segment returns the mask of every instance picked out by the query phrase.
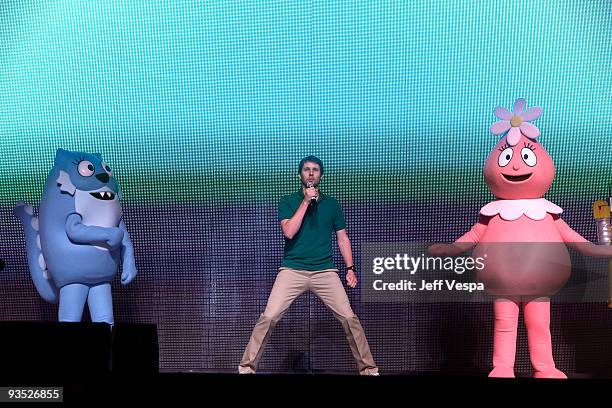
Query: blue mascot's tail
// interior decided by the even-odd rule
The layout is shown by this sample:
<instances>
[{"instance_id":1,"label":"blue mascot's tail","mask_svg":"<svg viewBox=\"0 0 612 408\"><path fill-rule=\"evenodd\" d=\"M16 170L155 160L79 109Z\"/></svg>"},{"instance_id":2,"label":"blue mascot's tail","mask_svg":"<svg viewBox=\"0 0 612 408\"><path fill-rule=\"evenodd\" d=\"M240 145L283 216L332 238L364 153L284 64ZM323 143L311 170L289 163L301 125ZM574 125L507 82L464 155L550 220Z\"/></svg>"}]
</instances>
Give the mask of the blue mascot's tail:
<instances>
[{"instance_id":1,"label":"blue mascot's tail","mask_svg":"<svg viewBox=\"0 0 612 408\"><path fill-rule=\"evenodd\" d=\"M59 298L59 291L48 273L45 260L41 250L41 243L40 239L38 217L34 217L32 206L20 201L14 209L14 213L22 222L25 234L26 245L28 262L32 279L36 288L43 299L51 303L57 303Z\"/></svg>"}]
</instances>

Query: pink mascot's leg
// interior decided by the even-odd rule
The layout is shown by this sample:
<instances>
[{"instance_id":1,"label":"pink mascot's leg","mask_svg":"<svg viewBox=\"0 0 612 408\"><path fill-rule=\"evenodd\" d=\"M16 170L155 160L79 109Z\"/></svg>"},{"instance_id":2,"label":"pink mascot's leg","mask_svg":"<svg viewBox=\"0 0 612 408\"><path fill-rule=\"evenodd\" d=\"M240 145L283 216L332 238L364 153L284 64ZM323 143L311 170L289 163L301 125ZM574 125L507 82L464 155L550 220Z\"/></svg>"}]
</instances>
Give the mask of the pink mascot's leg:
<instances>
[{"instance_id":1,"label":"pink mascot's leg","mask_svg":"<svg viewBox=\"0 0 612 408\"><path fill-rule=\"evenodd\" d=\"M550 323L550 300L547 298L538 298L540 299L530 301L524 304L524 314L528 335L529 350L532 363L535 370L534 374L534 378L542 378L565 379L568 378L564 373L556 368L553 360L551 335L549 327Z\"/></svg>"},{"instance_id":2,"label":"pink mascot's leg","mask_svg":"<svg viewBox=\"0 0 612 408\"><path fill-rule=\"evenodd\" d=\"M494 303L494 312L495 316L494 331L493 370L489 373L489 377L506 378L515 378L514 369L519 308L518 302L510 299L496 299Z\"/></svg>"}]
</instances>

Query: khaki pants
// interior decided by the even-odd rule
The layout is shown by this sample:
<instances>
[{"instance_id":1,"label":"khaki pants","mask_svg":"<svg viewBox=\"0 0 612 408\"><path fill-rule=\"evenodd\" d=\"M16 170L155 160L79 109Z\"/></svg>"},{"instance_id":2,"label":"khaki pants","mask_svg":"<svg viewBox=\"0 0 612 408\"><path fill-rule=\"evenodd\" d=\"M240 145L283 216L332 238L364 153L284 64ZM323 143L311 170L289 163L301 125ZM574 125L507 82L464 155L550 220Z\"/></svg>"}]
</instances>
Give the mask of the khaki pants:
<instances>
[{"instance_id":1,"label":"khaki pants","mask_svg":"<svg viewBox=\"0 0 612 408\"><path fill-rule=\"evenodd\" d=\"M360 374L366 375L378 372L362 327L358 318L353 311L336 269L331 269L320 271L308 271L285 268L280 268L270 295L264 312L256 323L240 364L240 372L255 372L261 356L273 329L295 299L307 290L313 291L324 303L341 323L347 338L349 345L358 367Z\"/></svg>"}]
</instances>

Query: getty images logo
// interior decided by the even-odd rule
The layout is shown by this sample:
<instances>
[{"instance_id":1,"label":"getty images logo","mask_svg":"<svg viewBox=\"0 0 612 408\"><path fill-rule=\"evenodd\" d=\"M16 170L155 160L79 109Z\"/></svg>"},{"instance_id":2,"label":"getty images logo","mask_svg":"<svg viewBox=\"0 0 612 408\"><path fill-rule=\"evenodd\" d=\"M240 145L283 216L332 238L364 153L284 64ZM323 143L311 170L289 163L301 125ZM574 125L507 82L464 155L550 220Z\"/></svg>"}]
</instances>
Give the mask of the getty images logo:
<instances>
[{"instance_id":1,"label":"getty images logo","mask_svg":"<svg viewBox=\"0 0 612 408\"><path fill-rule=\"evenodd\" d=\"M387 271L397 270L406 272L413 275L418 271L452 271L459 275L467 271L471 271L475 270L479 271L483 270L485 266L486 254L481 257L474 258L469 256L465 257L430 257L423 254L416 257L405 253L401 254L397 253L394 257L373 257L372 273L379 275Z\"/></svg>"}]
</instances>

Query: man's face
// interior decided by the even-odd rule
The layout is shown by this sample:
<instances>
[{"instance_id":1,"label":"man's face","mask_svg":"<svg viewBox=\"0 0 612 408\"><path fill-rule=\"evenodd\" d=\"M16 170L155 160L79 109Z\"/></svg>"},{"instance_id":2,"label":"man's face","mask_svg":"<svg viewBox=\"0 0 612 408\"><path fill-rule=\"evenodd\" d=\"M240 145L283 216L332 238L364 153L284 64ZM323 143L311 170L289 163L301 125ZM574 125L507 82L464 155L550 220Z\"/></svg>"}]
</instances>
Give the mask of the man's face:
<instances>
[{"instance_id":1,"label":"man's face","mask_svg":"<svg viewBox=\"0 0 612 408\"><path fill-rule=\"evenodd\" d=\"M321 178L321 172L320 167L317 163L311 162L305 162L300 173L300 177L302 184L306 187L309 182L316 187L318 186Z\"/></svg>"}]
</instances>

